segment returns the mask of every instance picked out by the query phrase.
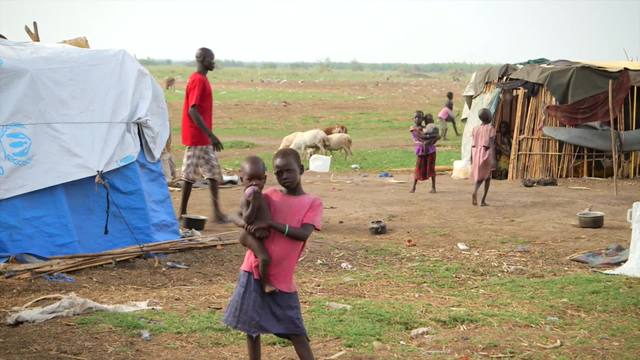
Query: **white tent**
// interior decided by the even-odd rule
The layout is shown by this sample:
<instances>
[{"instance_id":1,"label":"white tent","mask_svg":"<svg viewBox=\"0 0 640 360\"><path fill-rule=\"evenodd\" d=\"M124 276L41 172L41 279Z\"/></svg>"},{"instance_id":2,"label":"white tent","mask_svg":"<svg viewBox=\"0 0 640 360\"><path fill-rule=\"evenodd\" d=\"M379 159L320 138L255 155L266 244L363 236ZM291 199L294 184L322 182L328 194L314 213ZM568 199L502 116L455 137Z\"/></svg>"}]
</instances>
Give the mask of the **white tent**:
<instances>
[{"instance_id":1,"label":"white tent","mask_svg":"<svg viewBox=\"0 0 640 360\"><path fill-rule=\"evenodd\" d=\"M471 108L468 107L466 102L461 118L466 120L465 126L463 131L461 145L461 160L454 162L454 170L452 176L453 178L462 179L467 177L470 172L471 158L471 152L472 132L475 127L481 124L478 114L482 108L488 108L494 115L499 101L500 89L495 89L487 93L483 93L474 98L471 103ZM468 94L469 86L463 95L468 96L473 96ZM473 76L470 83L470 85L473 80Z\"/></svg>"},{"instance_id":2,"label":"white tent","mask_svg":"<svg viewBox=\"0 0 640 360\"><path fill-rule=\"evenodd\" d=\"M100 50L79 48L62 44L22 43L0 39L0 200L93 175L98 171L109 171L134 162L142 145L149 162L158 160L170 131L167 110L162 90L149 73L127 51L116 49Z\"/></svg>"},{"instance_id":3,"label":"white tent","mask_svg":"<svg viewBox=\"0 0 640 360\"><path fill-rule=\"evenodd\" d=\"M21 252L47 256L99 252L133 245L174 239L179 236L178 224L159 160L170 130L163 91L146 69L124 50L105 50L85 49L59 44L23 43L0 40L0 263ZM102 186L96 182L99 172Z\"/></svg>"}]
</instances>

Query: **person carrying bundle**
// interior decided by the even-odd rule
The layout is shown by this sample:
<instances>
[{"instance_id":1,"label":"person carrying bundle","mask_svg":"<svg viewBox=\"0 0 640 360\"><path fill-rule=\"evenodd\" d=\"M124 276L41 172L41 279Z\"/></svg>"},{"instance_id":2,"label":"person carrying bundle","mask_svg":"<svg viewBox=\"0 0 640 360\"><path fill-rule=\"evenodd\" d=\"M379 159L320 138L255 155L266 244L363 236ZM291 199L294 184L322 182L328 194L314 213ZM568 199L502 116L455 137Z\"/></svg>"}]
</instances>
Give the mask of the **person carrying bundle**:
<instances>
[{"instance_id":1,"label":"person carrying bundle","mask_svg":"<svg viewBox=\"0 0 640 360\"><path fill-rule=\"evenodd\" d=\"M431 194L436 192L436 175L435 171L436 155L436 143L440 138L438 128L435 126L432 114L423 115L423 112L418 110L415 114L414 119L414 124L410 129L414 143L416 146L415 155L416 153L416 166L414 174L414 182L410 192L415 193L417 182L426 180L431 178L432 182ZM423 122L426 125L423 128Z\"/></svg>"},{"instance_id":2,"label":"person carrying bundle","mask_svg":"<svg viewBox=\"0 0 640 360\"><path fill-rule=\"evenodd\" d=\"M447 122L452 122L453 126L456 136L459 136L455 120L455 116L453 112L453 93L448 91L447 96L447 101L445 105L438 114L438 116L442 130L442 139L447 140L446 134L447 136L448 127Z\"/></svg>"}]
</instances>

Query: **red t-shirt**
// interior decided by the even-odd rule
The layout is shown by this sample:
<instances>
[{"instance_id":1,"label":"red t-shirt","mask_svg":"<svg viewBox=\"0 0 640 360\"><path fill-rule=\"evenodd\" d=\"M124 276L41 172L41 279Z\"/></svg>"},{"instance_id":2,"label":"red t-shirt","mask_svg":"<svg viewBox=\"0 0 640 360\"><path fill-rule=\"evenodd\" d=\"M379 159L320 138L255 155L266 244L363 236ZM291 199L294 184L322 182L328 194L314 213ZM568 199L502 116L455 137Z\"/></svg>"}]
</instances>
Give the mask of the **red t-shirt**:
<instances>
[{"instance_id":1,"label":"red t-shirt","mask_svg":"<svg viewBox=\"0 0 640 360\"><path fill-rule=\"evenodd\" d=\"M212 130L213 97L211 85L206 77L198 72L194 72L189 79L186 87L182 118L182 143L186 146L202 146L211 144L210 140L207 134L203 132L191 118L189 115L189 110L194 104L202 117L206 126Z\"/></svg>"},{"instance_id":2,"label":"red t-shirt","mask_svg":"<svg viewBox=\"0 0 640 360\"><path fill-rule=\"evenodd\" d=\"M308 194L297 196L286 195L277 188L270 188L262 194L268 205L273 220L294 227L300 227L304 224L312 224L316 230L320 230L322 221L323 206L322 202L318 197ZM275 230L270 230L270 236L263 240L263 244L271 258L268 270L271 284L283 292L293 292L297 291L294 279L294 272L300 256L305 246L306 242L294 240ZM247 250L241 269L248 272L252 272L255 279L259 279L258 261L251 250Z\"/></svg>"}]
</instances>

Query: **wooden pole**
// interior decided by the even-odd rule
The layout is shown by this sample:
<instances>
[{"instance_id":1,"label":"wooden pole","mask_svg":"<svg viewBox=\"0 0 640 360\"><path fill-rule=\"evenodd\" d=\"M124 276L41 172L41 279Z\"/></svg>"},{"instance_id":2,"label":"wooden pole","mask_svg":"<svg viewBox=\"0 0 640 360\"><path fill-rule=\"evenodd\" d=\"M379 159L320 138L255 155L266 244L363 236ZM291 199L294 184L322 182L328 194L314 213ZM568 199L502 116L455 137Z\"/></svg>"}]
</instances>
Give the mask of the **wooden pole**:
<instances>
[{"instance_id":1,"label":"wooden pole","mask_svg":"<svg viewBox=\"0 0 640 360\"><path fill-rule=\"evenodd\" d=\"M630 106L630 111L632 111L632 113L630 117L631 123L631 129L634 130L636 129L636 117L637 95L637 90L638 88L634 86L633 106ZM631 155L631 164L630 177L633 178L636 176L636 153L638 152L633 152Z\"/></svg>"},{"instance_id":2,"label":"wooden pole","mask_svg":"<svg viewBox=\"0 0 640 360\"><path fill-rule=\"evenodd\" d=\"M611 139L612 145L612 153L614 168L614 194L617 196L618 191L617 190L617 149L614 132L613 109L612 97L613 95L613 80L609 80L609 90L608 94L609 100L610 129Z\"/></svg>"},{"instance_id":3,"label":"wooden pole","mask_svg":"<svg viewBox=\"0 0 640 360\"><path fill-rule=\"evenodd\" d=\"M518 159L518 154L520 141L519 137L520 133L520 126L523 96L524 96L524 91L521 89L516 91L516 95L518 96L516 103L516 111L514 128L512 140L512 144L509 165L508 179L513 180L518 178L516 175Z\"/></svg>"},{"instance_id":4,"label":"wooden pole","mask_svg":"<svg viewBox=\"0 0 640 360\"><path fill-rule=\"evenodd\" d=\"M35 42L40 42L39 32L37 22L35 21L33 21L33 31L35 34L36 39Z\"/></svg>"}]
</instances>

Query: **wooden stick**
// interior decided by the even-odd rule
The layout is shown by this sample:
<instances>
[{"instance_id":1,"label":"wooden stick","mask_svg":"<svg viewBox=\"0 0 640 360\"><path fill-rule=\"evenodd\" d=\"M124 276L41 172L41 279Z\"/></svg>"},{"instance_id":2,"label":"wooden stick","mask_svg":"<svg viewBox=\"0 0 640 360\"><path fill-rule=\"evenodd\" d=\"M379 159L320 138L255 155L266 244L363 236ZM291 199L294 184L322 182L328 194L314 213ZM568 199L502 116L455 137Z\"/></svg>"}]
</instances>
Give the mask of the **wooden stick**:
<instances>
[{"instance_id":1,"label":"wooden stick","mask_svg":"<svg viewBox=\"0 0 640 360\"><path fill-rule=\"evenodd\" d=\"M518 152L518 154L535 155L542 155L546 156L551 155L563 155L563 153L561 152L554 152L536 151L533 151L529 152ZM547 160L551 161L548 159L547 159Z\"/></svg>"},{"instance_id":2,"label":"wooden stick","mask_svg":"<svg viewBox=\"0 0 640 360\"><path fill-rule=\"evenodd\" d=\"M519 137L521 138L519 139L529 139L546 140L553 141L557 139L555 139L550 137L544 136L527 136L523 135Z\"/></svg>"},{"instance_id":3,"label":"wooden stick","mask_svg":"<svg viewBox=\"0 0 640 360\"><path fill-rule=\"evenodd\" d=\"M22 306L21 309L25 309L32 305L33 304L42 300L55 298L56 299L62 298L66 295L60 294L52 294L50 295L46 295L42 296L30 301Z\"/></svg>"},{"instance_id":4,"label":"wooden stick","mask_svg":"<svg viewBox=\"0 0 640 360\"><path fill-rule=\"evenodd\" d=\"M637 91L638 87L636 85L634 88L633 113L631 117L632 127L633 130L637 129L636 128L636 122L637 100ZM631 176L634 177L636 176L636 172L634 170L637 168L635 164L637 151L632 154L631 160L632 158L631 165Z\"/></svg>"},{"instance_id":5,"label":"wooden stick","mask_svg":"<svg viewBox=\"0 0 640 360\"><path fill-rule=\"evenodd\" d=\"M28 26L29 25L25 25L24 29L27 34L31 40L31 41L35 42L35 35Z\"/></svg>"},{"instance_id":6,"label":"wooden stick","mask_svg":"<svg viewBox=\"0 0 640 360\"><path fill-rule=\"evenodd\" d=\"M223 235L235 233L239 233L239 229L235 231L232 231L209 235L200 238L196 237L191 237L164 241L131 246L123 248L107 251L100 253L91 253L68 255L51 257L50 259L66 259L90 257L110 256L117 254L129 254L135 252L145 253L159 249L167 249L180 244L188 244L188 248L192 247L196 244L201 243L205 243L214 240L221 241L220 235Z\"/></svg>"},{"instance_id":7,"label":"wooden stick","mask_svg":"<svg viewBox=\"0 0 640 360\"><path fill-rule=\"evenodd\" d=\"M33 41L37 42L40 42L39 32L37 22L35 21L33 21L33 32L34 30L36 40Z\"/></svg>"},{"instance_id":8,"label":"wooden stick","mask_svg":"<svg viewBox=\"0 0 640 360\"><path fill-rule=\"evenodd\" d=\"M520 123L522 107L523 95L524 90L521 89L515 92L518 97L516 105L516 112L514 130L512 140L512 144L510 158L509 168L508 179L511 180L517 179L516 168L517 170L518 156L518 152L520 141L519 137L520 133Z\"/></svg>"},{"instance_id":9,"label":"wooden stick","mask_svg":"<svg viewBox=\"0 0 640 360\"><path fill-rule=\"evenodd\" d=\"M583 148L583 164L584 162L583 171L583 177L587 177L588 175L588 164L587 149L585 148Z\"/></svg>"},{"instance_id":10,"label":"wooden stick","mask_svg":"<svg viewBox=\"0 0 640 360\"><path fill-rule=\"evenodd\" d=\"M608 93L609 97L609 104L610 126L610 130L612 146L612 152L614 167L614 195L618 196L617 195L618 191L617 190L617 149L614 132L613 107L612 99L613 93L613 80L609 80L609 89Z\"/></svg>"},{"instance_id":11,"label":"wooden stick","mask_svg":"<svg viewBox=\"0 0 640 360\"><path fill-rule=\"evenodd\" d=\"M537 98L530 98L528 102L525 106L526 110L525 121L523 131L526 134L530 134L530 130L531 128L530 124L533 112L533 105ZM519 165L519 178L525 178L531 176L527 170L530 160L528 156L523 156L522 160ZM525 151L531 151L532 139L528 138L529 139L524 139L523 143Z\"/></svg>"},{"instance_id":12,"label":"wooden stick","mask_svg":"<svg viewBox=\"0 0 640 360\"><path fill-rule=\"evenodd\" d=\"M182 250L211 247L238 243L237 239L230 240L202 241L176 241L164 242L156 246L141 252L137 247L130 247L113 251L109 254L86 254L83 256L77 256L51 260L32 264L7 264L0 269L8 277L13 277L17 279L26 279L61 272L68 272L136 258L146 253L170 253Z\"/></svg>"}]
</instances>

